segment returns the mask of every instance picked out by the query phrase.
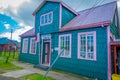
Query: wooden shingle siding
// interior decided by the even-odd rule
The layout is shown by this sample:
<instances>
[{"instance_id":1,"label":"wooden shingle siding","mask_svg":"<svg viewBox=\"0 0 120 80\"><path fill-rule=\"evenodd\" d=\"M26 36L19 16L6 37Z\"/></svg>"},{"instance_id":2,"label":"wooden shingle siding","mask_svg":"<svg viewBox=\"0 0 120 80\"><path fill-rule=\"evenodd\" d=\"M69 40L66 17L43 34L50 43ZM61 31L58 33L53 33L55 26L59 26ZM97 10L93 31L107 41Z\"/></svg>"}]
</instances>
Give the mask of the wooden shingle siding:
<instances>
[{"instance_id":1,"label":"wooden shingle siding","mask_svg":"<svg viewBox=\"0 0 120 80\"><path fill-rule=\"evenodd\" d=\"M20 58L20 60L28 63L36 64L40 63L39 62L38 56L39 57L38 55L28 54L20 54L19 60Z\"/></svg>"},{"instance_id":2,"label":"wooden shingle siding","mask_svg":"<svg viewBox=\"0 0 120 80\"><path fill-rule=\"evenodd\" d=\"M113 22L110 24L110 32L117 37L119 36L119 29L117 25L114 23L116 23L115 16L114 14ZM115 14L116 14L116 13L115 12Z\"/></svg>"},{"instance_id":3,"label":"wooden shingle siding","mask_svg":"<svg viewBox=\"0 0 120 80\"><path fill-rule=\"evenodd\" d=\"M118 33L118 27L113 23L111 23L110 28L110 30L113 35L118 36L119 31Z\"/></svg>"},{"instance_id":4,"label":"wooden shingle siding","mask_svg":"<svg viewBox=\"0 0 120 80\"><path fill-rule=\"evenodd\" d=\"M71 47L72 49L71 58L59 58L57 62L54 66L54 69L57 69L73 73L80 75L86 76L89 77L96 78L104 80L107 80L107 71L108 73L107 65L108 67L107 60L107 28L106 27L102 28L98 28L86 29L73 31L60 33L56 34L53 34L52 41L52 48L58 47L58 41L57 43L59 35L64 34L71 34L72 38L72 47ZM96 61L86 60L82 60L77 58L78 50L76 49L78 49L77 45L78 47L77 39L78 41L78 33L83 32L90 32L92 31L96 31L96 59L97 57ZM58 51L54 51L52 54L52 63L53 61L58 54ZM103 34L104 32L104 36Z\"/></svg>"},{"instance_id":5,"label":"wooden shingle siding","mask_svg":"<svg viewBox=\"0 0 120 80\"><path fill-rule=\"evenodd\" d=\"M36 15L36 20L35 25L36 31L38 31L39 27L40 27L40 32L41 34L45 34L54 32L58 32L59 30L59 12L60 6L59 5L61 4L57 3L51 2L46 2L38 12ZM40 17L41 15L49 12L52 11L53 13L53 22L50 24L42 26L40 26ZM37 32L36 32L36 33L37 33Z\"/></svg>"},{"instance_id":6,"label":"wooden shingle siding","mask_svg":"<svg viewBox=\"0 0 120 80\"><path fill-rule=\"evenodd\" d=\"M62 26L64 26L66 24L75 17L75 14L74 14L70 11L64 7L62 7Z\"/></svg>"},{"instance_id":7,"label":"wooden shingle siding","mask_svg":"<svg viewBox=\"0 0 120 80\"><path fill-rule=\"evenodd\" d=\"M22 47L19 48L21 48L20 51L19 59L22 61L23 61L34 64L38 64L39 62L38 49L36 53L37 54L30 54L30 50L29 52L30 48L30 39L36 36L30 36L32 37L28 36L30 37L26 37L21 38L21 47L23 45L22 42L23 44L23 39L25 38L29 39L28 40L29 45L28 43L28 49L27 53L22 53Z\"/></svg>"}]
</instances>

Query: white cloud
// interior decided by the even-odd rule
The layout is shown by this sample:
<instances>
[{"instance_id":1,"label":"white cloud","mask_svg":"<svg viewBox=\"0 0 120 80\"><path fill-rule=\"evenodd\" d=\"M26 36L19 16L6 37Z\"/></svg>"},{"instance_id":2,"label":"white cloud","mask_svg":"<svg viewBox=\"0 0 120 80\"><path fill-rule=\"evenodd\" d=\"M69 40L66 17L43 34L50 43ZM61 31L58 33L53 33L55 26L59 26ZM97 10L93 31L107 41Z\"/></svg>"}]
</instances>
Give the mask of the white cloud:
<instances>
[{"instance_id":1,"label":"white cloud","mask_svg":"<svg viewBox=\"0 0 120 80\"><path fill-rule=\"evenodd\" d=\"M118 8L120 8L120 0L118 2Z\"/></svg>"},{"instance_id":2,"label":"white cloud","mask_svg":"<svg viewBox=\"0 0 120 80\"><path fill-rule=\"evenodd\" d=\"M20 35L33 27L35 26L33 26L34 24L34 16L33 18L32 13L40 3L40 1L43 1L41 0L34 0L36 1L32 0L0 0L0 13L4 14L11 17L12 19L17 21L18 23L19 21L18 25L20 29L15 30L12 34L13 35L12 39L20 41L19 35ZM9 32L5 32L1 34L0 33L0 37L6 37L10 38L10 34L12 33ZM6 23L4 23L5 28L8 29L10 28L10 25Z\"/></svg>"},{"instance_id":3,"label":"white cloud","mask_svg":"<svg viewBox=\"0 0 120 80\"><path fill-rule=\"evenodd\" d=\"M27 1L28 2L31 0L0 0L0 4L4 7L11 6L16 7L18 7L23 3Z\"/></svg>"},{"instance_id":4,"label":"white cloud","mask_svg":"<svg viewBox=\"0 0 120 80\"><path fill-rule=\"evenodd\" d=\"M8 29L10 28L10 24L4 24L5 28Z\"/></svg>"},{"instance_id":5,"label":"white cloud","mask_svg":"<svg viewBox=\"0 0 120 80\"><path fill-rule=\"evenodd\" d=\"M20 39L19 35L23 34L25 32L31 29L33 27L27 26L23 27L25 28L18 29L12 33L12 39L15 40L20 41ZM9 32L4 33L0 34L0 37L6 37L10 39L10 37L11 33Z\"/></svg>"},{"instance_id":6,"label":"white cloud","mask_svg":"<svg viewBox=\"0 0 120 80\"><path fill-rule=\"evenodd\" d=\"M23 23L19 23L19 27L20 25L21 27L25 25Z\"/></svg>"},{"instance_id":7,"label":"white cloud","mask_svg":"<svg viewBox=\"0 0 120 80\"><path fill-rule=\"evenodd\" d=\"M3 1L0 0L0 4L3 5L1 11L0 9L0 13L10 16L12 17L10 18L12 18L18 22L22 23L29 26L33 26L34 28L34 16L32 16L33 11L35 10L42 0L34 0L36 1L32 0L3 0L5 1L1 0Z\"/></svg>"}]
</instances>

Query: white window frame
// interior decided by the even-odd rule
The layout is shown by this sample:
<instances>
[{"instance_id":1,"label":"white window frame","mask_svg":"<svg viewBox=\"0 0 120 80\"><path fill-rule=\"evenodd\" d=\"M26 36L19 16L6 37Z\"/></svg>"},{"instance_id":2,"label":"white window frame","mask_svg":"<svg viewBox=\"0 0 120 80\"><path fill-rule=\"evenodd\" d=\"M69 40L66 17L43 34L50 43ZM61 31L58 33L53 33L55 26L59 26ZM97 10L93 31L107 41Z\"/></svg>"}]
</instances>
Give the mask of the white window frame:
<instances>
[{"instance_id":1,"label":"white window frame","mask_svg":"<svg viewBox=\"0 0 120 80\"><path fill-rule=\"evenodd\" d=\"M22 44L22 53L28 53L28 38L24 38ZM26 47L27 50L25 52L25 44L27 48ZM26 40L27 40L27 43L23 42Z\"/></svg>"},{"instance_id":2,"label":"white window frame","mask_svg":"<svg viewBox=\"0 0 120 80\"><path fill-rule=\"evenodd\" d=\"M29 53L32 54L36 54L36 41L35 44L35 53L33 53L31 52L32 42L33 39L35 40L35 38L34 38L30 38L30 46Z\"/></svg>"},{"instance_id":3,"label":"white window frame","mask_svg":"<svg viewBox=\"0 0 120 80\"><path fill-rule=\"evenodd\" d=\"M71 42L72 42L71 38L72 38L71 34L62 34L64 35L59 35L59 45L58 54L58 56L61 51L60 48L61 47L60 44L61 41L60 40L61 37L64 37L69 36L70 38L70 44L69 42L70 48L70 52L68 56L63 55L65 56L60 55L62 56L59 57L70 58L71 58ZM65 50L64 53L65 55Z\"/></svg>"},{"instance_id":4,"label":"white window frame","mask_svg":"<svg viewBox=\"0 0 120 80\"><path fill-rule=\"evenodd\" d=\"M78 59L88 60L92 60L96 61L96 31L91 31L93 32L84 32L78 33ZM93 52L94 56L93 57L95 58L91 59L87 58L87 56L84 58L80 56L80 43L81 45L80 40L80 35L82 35L83 34L88 35L89 34L93 34L94 38L93 41L94 39L93 43L94 41L93 45L94 45L93 49L94 47L94 52L93 50L94 54ZM88 54L86 50L86 56ZM86 37L86 41L87 43L87 39ZM87 44L86 45L87 47ZM86 49L87 51L87 48Z\"/></svg>"},{"instance_id":5,"label":"white window frame","mask_svg":"<svg viewBox=\"0 0 120 80\"><path fill-rule=\"evenodd\" d=\"M52 24L53 20L53 11L50 11L50 12L43 14L40 16L40 26L49 25L47 24ZM51 21L46 23L45 22L45 16L47 16L47 20L49 20L48 17L49 14L51 14ZM42 17L44 17L44 23L42 23Z\"/></svg>"}]
</instances>

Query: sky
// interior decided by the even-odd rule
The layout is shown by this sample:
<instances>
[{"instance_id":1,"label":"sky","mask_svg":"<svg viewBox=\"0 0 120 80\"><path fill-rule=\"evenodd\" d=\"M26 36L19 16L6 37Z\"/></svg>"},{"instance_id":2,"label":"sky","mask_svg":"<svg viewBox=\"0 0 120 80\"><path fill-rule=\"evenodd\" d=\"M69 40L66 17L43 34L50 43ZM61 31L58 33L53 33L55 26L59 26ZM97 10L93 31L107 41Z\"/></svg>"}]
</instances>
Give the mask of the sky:
<instances>
[{"instance_id":1,"label":"sky","mask_svg":"<svg viewBox=\"0 0 120 80\"><path fill-rule=\"evenodd\" d=\"M11 30L12 29L13 31L12 36L13 34L12 39L19 41L20 41L20 39L19 35L22 34L30 29L34 27L34 16L32 14L34 10L38 7L43 0L0 0L0 37L6 37L10 38ZM89 8L100 5L114 1L117 1L115 0L61 0L65 3L72 8L77 11L79 11ZM118 5L119 17L120 15L120 0L116 0L118 1Z\"/></svg>"}]
</instances>

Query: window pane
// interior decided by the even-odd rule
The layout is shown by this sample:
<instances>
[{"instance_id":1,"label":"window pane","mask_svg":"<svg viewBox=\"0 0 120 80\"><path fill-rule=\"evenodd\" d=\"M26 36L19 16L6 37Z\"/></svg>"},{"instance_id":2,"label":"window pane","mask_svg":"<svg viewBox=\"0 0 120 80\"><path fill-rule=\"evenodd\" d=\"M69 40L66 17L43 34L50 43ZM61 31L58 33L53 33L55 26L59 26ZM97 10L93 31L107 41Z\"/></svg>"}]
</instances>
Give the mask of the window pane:
<instances>
[{"instance_id":1,"label":"window pane","mask_svg":"<svg viewBox=\"0 0 120 80\"><path fill-rule=\"evenodd\" d=\"M70 39L69 41L69 36L66 36L65 39L65 56L69 56L70 51L69 48L70 44L69 46Z\"/></svg>"},{"instance_id":2,"label":"window pane","mask_svg":"<svg viewBox=\"0 0 120 80\"><path fill-rule=\"evenodd\" d=\"M88 54L87 58L89 59L93 59L94 57L94 53L92 52L90 53L89 51Z\"/></svg>"},{"instance_id":3,"label":"window pane","mask_svg":"<svg viewBox=\"0 0 120 80\"><path fill-rule=\"evenodd\" d=\"M42 16L41 19L41 24L44 24L44 16Z\"/></svg>"},{"instance_id":4,"label":"window pane","mask_svg":"<svg viewBox=\"0 0 120 80\"><path fill-rule=\"evenodd\" d=\"M80 34L80 56L84 58L86 57L86 34L82 34L81 36Z\"/></svg>"},{"instance_id":5,"label":"window pane","mask_svg":"<svg viewBox=\"0 0 120 80\"><path fill-rule=\"evenodd\" d=\"M47 19L47 15L45 15L45 23L48 23Z\"/></svg>"},{"instance_id":6,"label":"window pane","mask_svg":"<svg viewBox=\"0 0 120 80\"><path fill-rule=\"evenodd\" d=\"M23 39L23 45L22 49L23 53L27 53L28 47L28 39Z\"/></svg>"},{"instance_id":7,"label":"window pane","mask_svg":"<svg viewBox=\"0 0 120 80\"><path fill-rule=\"evenodd\" d=\"M64 35L66 36L61 36L60 39L60 52L64 47L64 50L62 54L60 55L63 57L69 57L70 55L70 36L68 36Z\"/></svg>"},{"instance_id":8,"label":"window pane","mask_svg":"<svg viewBox=\"0 0 120 80\"><path fill-rule=\"evenodd\" d=\"M34 53L35 53L35 39L31 39L31 51L29 52Z\"/></svg>"},{"instance_id":9,"label":"window pane","mask_svg":"<svg viewBox=\"0 0 120 80\"><path fill-rule=\"evenodd\" d=\"M60 37L60 52L64 47L64 37ZM64 54L64 50L61 55L62 57Z\"/></svg>"},{"instance_id":10,"label":"window pane","mask_svg":"<svg viewBox=\"0 0 120 80\"><path fill-rule=\"evenodd\" d=\"M48 22L51 23L52 21L52 13L48 14Z\"/></svg>"},{"instance_id":11,"label":"window pane","mask_svg":"<svg viewBox=\"0 0 120 80\"><path fill-rule=\"evenodd\" d=\"M93 59L94 53L94 47L93 49L94 45L93 41L94 37L93 39L93 34L88 34L87 37L87 51L88 57L87 55L88 59Z\"/></svg>"},{"instance_id":12,"label":"window pane","mask_svg":"<svg viewBox=\"0 0 120 80\"><path fill-rule=\"evenodd\" d=\"M80 57L83 58L87 57L86 56L86 52L82 51L80 53Z\"/></svg>"},{"instance_id":13,"label":"window pane","mask_svg":"<svg viewBox=\"0 0 120 80\"><path fill-rule=\"evenodd\" d=\"M28 40L25 40L24 43L24 52L27 52L27 46L28 42L27 44Z\"/></svg>"}]
</instances>

